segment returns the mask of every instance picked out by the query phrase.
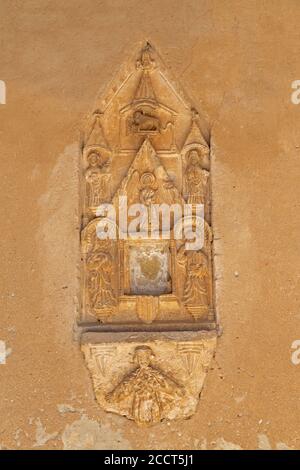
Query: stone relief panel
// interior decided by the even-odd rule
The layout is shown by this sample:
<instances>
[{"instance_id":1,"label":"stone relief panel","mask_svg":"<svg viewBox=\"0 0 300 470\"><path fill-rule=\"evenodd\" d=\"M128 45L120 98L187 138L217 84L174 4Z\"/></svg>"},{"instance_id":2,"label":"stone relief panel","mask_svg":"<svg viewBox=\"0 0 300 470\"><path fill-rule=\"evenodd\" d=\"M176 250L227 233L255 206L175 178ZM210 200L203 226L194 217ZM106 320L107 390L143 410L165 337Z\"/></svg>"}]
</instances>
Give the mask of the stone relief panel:
<instances>
[{"instance_id":1,"label":"stone relief panel","mask_svg":"<svg viewBox=\"0 0 300 470\"><path fill-rule=\"evenodd\" d=\"M214 333L210 332L205 334L197 333L190 334L185 341L181 341L179 333L161 337L150 335L144 336L141 342L130 335L116 334L110 343L97 342L105 339L90 333L83 335L82 348L93 382L96 397L99 404L107 411L119 414L133 420L139 425L150 425L165 420L188 418L195 412L206 373L215 349L216 339Z\"/></svg>"},{"instance_id":2,"label":"stone relief panel","mask_svg":"<svg viewBox=\"0 0 300 470\"><path fill-rule=\"evenodd\" d=\"M92 377L98 402L106 410L118 413L140 424L153 424L162 420L189 416L194 412L206 372L206 363L213 356L217 327L214 308L213 275L213 236L211 221L210 150L201 127L201 118L164 66L156 51L148 43L121 69L96 105L95 110L87 120L82 147L81 184L82 229L81 234L81 304L79 326L83 326L85 332L93 331L87 342L86 332L82 346ZM136 331L135 342L124 340L116 341L117 336L129 331ZM196 248L191 248L196 230L202 233L202 243ZM143 340L151 332L156 332L155 342ZM176 340L166 332L180 332ZM195 332L198 339L191 341L191 332ZM203 205L203 211L198 213L199 205ZM191 223L187 231L187 219Z\"/></svg>"}]
</instances>

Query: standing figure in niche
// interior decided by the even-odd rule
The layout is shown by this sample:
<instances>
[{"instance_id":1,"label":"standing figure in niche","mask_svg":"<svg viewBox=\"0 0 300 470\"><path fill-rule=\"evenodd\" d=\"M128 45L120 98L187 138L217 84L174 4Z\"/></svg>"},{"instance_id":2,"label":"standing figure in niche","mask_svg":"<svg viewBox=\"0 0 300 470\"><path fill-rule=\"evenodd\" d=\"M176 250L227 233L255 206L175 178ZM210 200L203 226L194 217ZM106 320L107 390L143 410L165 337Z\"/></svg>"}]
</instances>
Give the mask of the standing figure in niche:
<instances>
[{"instance_id":1,"label":"standing figure in niche","mask_svg":"<svg viewBox=\"0 0 300 470\"><path fill-rule=\"evenodd\" d=\"M111 404L117 404L122 410L122 414L134 420L139 424L144 425L156 423L167 417L170 410L174 405L174 403L183 397L184 393L184 389L171 378L150 364L154 356L152 349L147 346L140 346L135 349L134 360L137 362L138 366L133 372L129 373L115 389L106 396L107 402Z\"/></svg>"},{"instance_id":2,"label":"standing figure in niche","mask_svg":"<svg viewBox=\"0 0 300 470\"><path fill-rule=\"evenodd\" d=\"M198 306L208 310L209 306L209 273L207 256L201 251L192 251L194 250L185 251L185 247L183 245L178 253L177 258L179 264L184 265L186 273L183 295L183 302L185 306Z\"/></svg>"},{"instance_id":3,"label":"standing figure in niche","mask_svg":"<svg viewBox=\"0 0 300 470\"><path fill-rule=\"evenodd\" d=\"M207 184L209 176L209 172L203 169L201 165L201 159L199 155L197 150L191 150L188 155L186 173L186 188L188 195L188 204L204 204L206 197L206 192Z\"/></svg>"},{"instance_id":4,"label":"standing figure in niche","mask_svg":"<svg viewBox=\"0 0 300 470\"><path fill-rule=\"evenodd\" d=\"M163 187L165 195L166 203L172 204L175 203L180 203L180 200L178 196L178 192L174 184L174 183L169 176L168 174L167 176L163 178Z\"/></svg>"},{"instance_id":5,"label":"standing figure in niche","mask_svg":"<svg viewBox=\"0 0 300 470\"><path fill-rule=\"evenodd\" d=\"M116 301L112 287L112 259L109 253L101 252L92 254L88 259L87 264L89 270L88 285L91 307L95 310L105 307L111 307L116 305Z\"/></svg>"},{"instance_id":6,"label":"standing figure in niche","mask_svg":"<svg viewBox=\"0 0 300 470\"><path fill-rule=\"evenodd\" d=\"M86 170L85 177L87 185L87 204L89 208L97 207L109 197L109 190L108 183L109 175L105 171L108 164L108 161L102 158L100 154L94 152L89 154L87 158L89 165L88 169Z\"/></svg>"}]
</instances>

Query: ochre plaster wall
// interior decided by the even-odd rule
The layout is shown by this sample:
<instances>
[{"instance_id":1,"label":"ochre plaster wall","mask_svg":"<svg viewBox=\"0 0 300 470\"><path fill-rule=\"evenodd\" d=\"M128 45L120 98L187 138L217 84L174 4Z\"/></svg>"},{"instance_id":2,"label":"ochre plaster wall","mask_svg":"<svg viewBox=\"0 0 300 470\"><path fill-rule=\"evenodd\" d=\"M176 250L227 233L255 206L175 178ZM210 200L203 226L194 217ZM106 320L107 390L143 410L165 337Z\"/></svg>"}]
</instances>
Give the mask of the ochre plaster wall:
<instances>
[{"instance_id":1,"label":"ochre plaster wall","mask_svg":"<svg viewBox=\"0 0 300 470\"><path fill-rule=\"evenodd\" d=\"M300 448L299 421L300 366L291 363L291 343L300 337L300 277L299 273L300 189L300 107L291 103L291 83L300 77L299 41L300 7L298 0L273 1L221 0L64 1L0 1L0 77L7 85L7 105L0 105L1 243L0 295L1 303L0 340L5 341L9 355L0 368L0 443L2 448L131 449ZM111 79L127 55L147 39L157 48L165 63L207 120L212 136L213 218L215 239L217 311L223 332L218 341L217 353L207 377L196 415L184 422L162 423L144 430L122 417L104 413L95 402L92 386L78 343L76 320L78 305L78 186L79 132L100 91Z\"/></svg>"}]
</instances>

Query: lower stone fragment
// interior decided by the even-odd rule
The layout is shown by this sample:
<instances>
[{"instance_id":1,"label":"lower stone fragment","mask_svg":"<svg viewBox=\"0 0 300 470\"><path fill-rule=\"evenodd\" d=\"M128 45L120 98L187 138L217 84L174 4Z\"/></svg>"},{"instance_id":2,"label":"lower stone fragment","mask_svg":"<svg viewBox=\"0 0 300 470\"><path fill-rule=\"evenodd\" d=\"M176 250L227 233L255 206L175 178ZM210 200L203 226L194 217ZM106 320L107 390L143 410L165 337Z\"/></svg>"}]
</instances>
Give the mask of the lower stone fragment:
<instances>
[{"instance_id":1,"label":"lower stone fragment","mask_svg":"<svg viewBox=\"0 0 300 470\"><path fill-rule=\"evenodd\" d=\"M216 346L216 332L211 332L134 333L85 333L82 337L82 348L92 379L97 400L104 410L119 414L133 420L140 425L150 425L162 421L189 417L195 413L197 405L209 364L214 354Z\"/></svg>"}]
</instances>

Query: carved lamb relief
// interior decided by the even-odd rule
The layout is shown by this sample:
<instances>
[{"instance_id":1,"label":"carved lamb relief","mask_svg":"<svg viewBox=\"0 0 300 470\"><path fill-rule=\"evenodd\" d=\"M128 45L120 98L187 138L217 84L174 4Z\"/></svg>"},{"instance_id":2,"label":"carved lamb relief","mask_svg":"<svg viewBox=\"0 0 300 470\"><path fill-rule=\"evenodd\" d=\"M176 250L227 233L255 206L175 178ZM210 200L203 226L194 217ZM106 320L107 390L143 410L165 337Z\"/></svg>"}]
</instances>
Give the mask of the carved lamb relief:
<instances>
[{"instance_id":1,"label":"carved lamb relief","mask_svg":"<svg viewBox=\"0 0 300 470\"><path fill-rule=\"evenodd\" d=\"M210 176L210 149L202 133L199 116L178 86L170 77L153 48L147 43L132 61L126 64L97 105L93 114L88 120L83 145L81 183L82 230L81 234L82 276L81 314L80 323L84 328L82 347L93 381L97 400L105 410L118 413L141 424L151 424L166 419L187 417L194 413L209 361L214 353L216 338L216 324L214 308L212 246ZM134 340L125 332L135 332Z\"/></svg>"}]
</instances>

